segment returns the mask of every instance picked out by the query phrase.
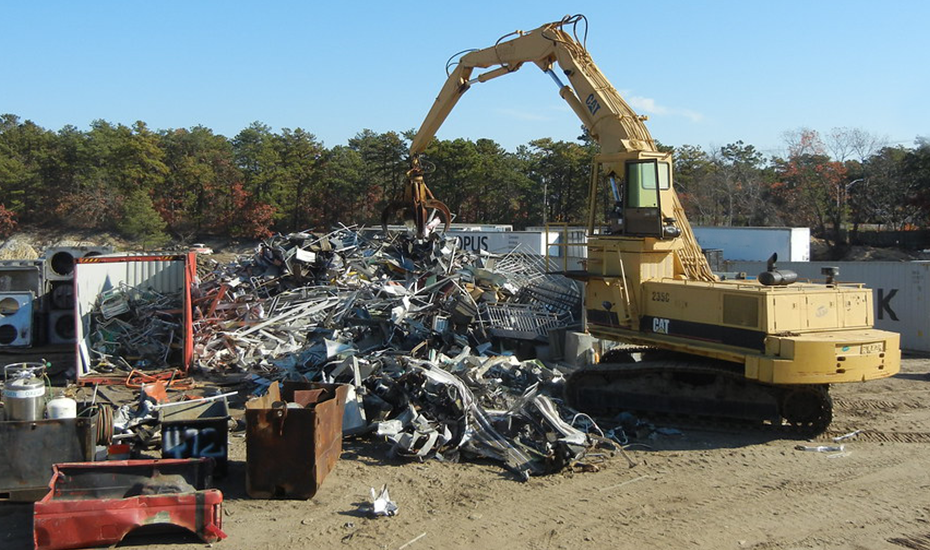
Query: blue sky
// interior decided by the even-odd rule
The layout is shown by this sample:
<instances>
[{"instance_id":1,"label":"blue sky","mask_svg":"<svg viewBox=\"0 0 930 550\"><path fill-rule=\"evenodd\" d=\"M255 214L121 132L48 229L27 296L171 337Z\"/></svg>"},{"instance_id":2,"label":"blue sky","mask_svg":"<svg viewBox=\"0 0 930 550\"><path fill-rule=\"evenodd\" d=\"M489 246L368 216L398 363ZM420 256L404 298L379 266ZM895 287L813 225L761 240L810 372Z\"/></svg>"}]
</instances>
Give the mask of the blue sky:
<instances>
[{"instance_id":1,"label":"blue sky","mask_svg":"<svg viewBox=\"0 0 930 550\"><path fill-rule=\"evenodd\" d=\"M461 49L488 47L508 31L532 29L570 13L585 13L589 22L587 48L605 75L639 113L649 115L648 126L654 137L669 145L696 144L708 150L742 139L770 155L784 151L783 133L805 127L825 133L836 127L859 128L909 147L917 136L930 136L930 72L928 68L930 1L689 1L629 2L617 0L585 2L521 1L269 2L205 1L101 2L9 2L4 5L0 49L3 53L0 112L16 114L54 131L69 123L85 130L95 118L128 125L140 119L156 130L204 125L230 138L255 120L274 128L305 128L329 147L344 143L364 128L380 132L418 128L444 81L446 60ZM574 140L581 127L547 76L530 64L516 73L470 89L438 133L439 138L491 138L510 150L539 137Z\"/></svg>"}]
</instances>

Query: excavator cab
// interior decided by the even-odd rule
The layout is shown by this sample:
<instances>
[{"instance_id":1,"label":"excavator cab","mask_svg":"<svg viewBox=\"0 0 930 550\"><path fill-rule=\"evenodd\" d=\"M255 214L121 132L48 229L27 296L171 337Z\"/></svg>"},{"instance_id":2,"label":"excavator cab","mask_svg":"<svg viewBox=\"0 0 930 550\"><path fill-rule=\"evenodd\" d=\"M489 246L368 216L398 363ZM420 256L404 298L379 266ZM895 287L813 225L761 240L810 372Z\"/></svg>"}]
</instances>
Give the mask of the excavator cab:
<instances>
[{"instance_id":1,"label":"excavator cab","mask_svg":"<svg viewBox=\"0 0 930 550\"><path fill-rule=\"evenodd\" d=\"M676 220L662 215L662 195L671 190L670 163L656 159L637 159L624 162L624 177L622 181L621 189L617 189L615 178L611 176L611 184L617 203L615 210L617 219L614 224L614 233L634 237L649 237L659 239L671 239L680 235L680 231L674 224Z\"/></svg>"},{"instance_id":2,"label":"excavator cab","mask_svg":"<svg viewBox=\"0 0 930 550\"><path fill-rule=\"evenodd\" d=\"M669 176L668 163L660 163L655 159L636 161L627 161L625 165L624 192L625 190L624 215L624 235L662 238L663 228L661 209L661 189L669 189Z\"/></svg>"}]
</instances>

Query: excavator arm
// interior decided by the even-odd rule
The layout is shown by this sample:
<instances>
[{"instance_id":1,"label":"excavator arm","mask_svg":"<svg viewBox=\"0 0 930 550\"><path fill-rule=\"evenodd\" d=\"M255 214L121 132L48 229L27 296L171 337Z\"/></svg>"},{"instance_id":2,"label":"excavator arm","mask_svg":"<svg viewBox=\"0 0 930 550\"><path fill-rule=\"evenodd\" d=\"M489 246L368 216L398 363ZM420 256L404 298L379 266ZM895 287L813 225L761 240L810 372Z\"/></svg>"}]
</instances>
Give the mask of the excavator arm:
<instances>
[{"instance_id":1,"label":"excavator arm","mask_svg":"<svg viewBox=\"0 0 930 550\"><path fill-rule=\"evenodd\" d=\"M408 174L403 201L386 210L382 220L386 228L387 218L397 209L407 209L421 237L425 235L426 204L444 214L448 224L448 209L430 193L424 182L419 158L462 96L473 86L517 71L526 63L534 64L551 77L558 87L559 93L602 148L597 160L602 174L611 182L619 211L623 199L616 183L625 179L628 162L637 163L639 174L655 165L655 179L659 180L659 163L663 163L668 174L666 188L650 201L644 201L645 208L632 208L627 204L625 233L662 239L680 238L676 259L682 278L710 281L715 279L694 237L679 201L671 186L671 154L659 152L643 120L623 99L595 64L578 35L579 24L587 24L583 16L573 15L544 25L530 32L516 31L499 39L494 46L469 52L461 57L448 74L448 78L411 143L410 154L412 166ZM593 214L596 191L592 186L590 210ZM556 68L567 78L568 84L562 82ZM593 229L593 219L588 223Z\"/></svg>"},{"instance_id":2,"label":"excavator arm","mask_svg":"<svg viewBox=\"0 0 930 550\"><path fill-rule=\"evenodd\" d=\"M422 153L464 93L474 84L484 82L517 71L526 63L533 63L550 76L559 87L559 94L570 106L606 154L631 151L657 152L654 141L640 118L615 90L596 66L583 45L564 29L583 21L583 16L575 15L542 26L530 32L517 31L504 37L491 47L467 53L458 61L413 140L410 149L412 158ZM554 69L556 63L572 85L564 84ZM479 69L491 69L473 75ZM516 38L503 40L514 34Z\"/></svg>"}]
</instances>

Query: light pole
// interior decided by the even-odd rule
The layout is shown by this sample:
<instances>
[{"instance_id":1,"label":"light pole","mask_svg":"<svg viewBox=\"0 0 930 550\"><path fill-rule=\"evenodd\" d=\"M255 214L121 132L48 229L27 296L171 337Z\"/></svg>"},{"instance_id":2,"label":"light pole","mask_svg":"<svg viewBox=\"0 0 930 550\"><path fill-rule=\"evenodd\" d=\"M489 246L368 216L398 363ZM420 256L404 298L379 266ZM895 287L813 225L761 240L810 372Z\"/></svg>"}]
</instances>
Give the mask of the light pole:
<instances>
[{"instance_id":1,"label":"light pole","mask_svg":"<svg viewBox=\"0 0 930 550\"><path fill-rule=\"evenodd\" d=\"M855 184L861 182L865 180L865 178L859 178L850 182L843 187L842 191L837 193L837 208L839 209L841 205L841 197L844 204L845 202L846 195L851 187Z\"/></svg>"},{"instance_id":2,"label":"light pole","mask_svg":"<svg viewBox=\"0 0 930 550\"><path fill-rule=\"evenodd\" d=\"M841 237L842 225L847 195L850 188L857 183L864 181L865 178L858 178L844 185L840 183L840 189L838 189L836 206L837 210L835 233L837 241L839 241Z\"/></svg>"}]
</instances>

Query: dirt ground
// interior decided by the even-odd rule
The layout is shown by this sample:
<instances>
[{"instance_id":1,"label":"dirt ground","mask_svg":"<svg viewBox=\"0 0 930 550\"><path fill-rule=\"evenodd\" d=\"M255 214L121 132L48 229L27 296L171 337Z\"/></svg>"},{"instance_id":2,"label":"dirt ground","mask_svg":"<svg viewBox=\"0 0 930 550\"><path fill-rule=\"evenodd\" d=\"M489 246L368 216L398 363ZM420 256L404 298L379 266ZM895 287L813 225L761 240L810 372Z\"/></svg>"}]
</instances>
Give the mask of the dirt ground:
<instances>
[{"instance_id":1,"label":"dirt ground","mask_svg":"<svg viewBox=\"0 0 930 550\"><path fill-rule=\"evenodd\" d=\"M930 549L930 358L906 358L900 374L884 381L834 386L835 419L830 431L817 441L832 444L831 437L858 430L863 433L845 442L844 453L802 452L794 447L805 442L752 432L732 433L691 429L639 442L628 449L635 468L619 455L607 459L596 473L562 473L520 482L494 463L395 462L387 459L384 446L365 441L346 441L344 455L312 501L249 499L244 491L245 443L241 435L230 434L230 476L217 484L225 494L223 528L229 537L215 548L244 549L332 549L525 548L530 549L623 548L677 549L682 548L788 549L803 548L889 548ZM0 503L0 549L31 548L31 505ZM173 535L128 539L119 547L158 550L206 547L189 536ZM370 519L363 510L371 488L386 484L399 508L398 516Z\"/></svg>"}]
</instances>

